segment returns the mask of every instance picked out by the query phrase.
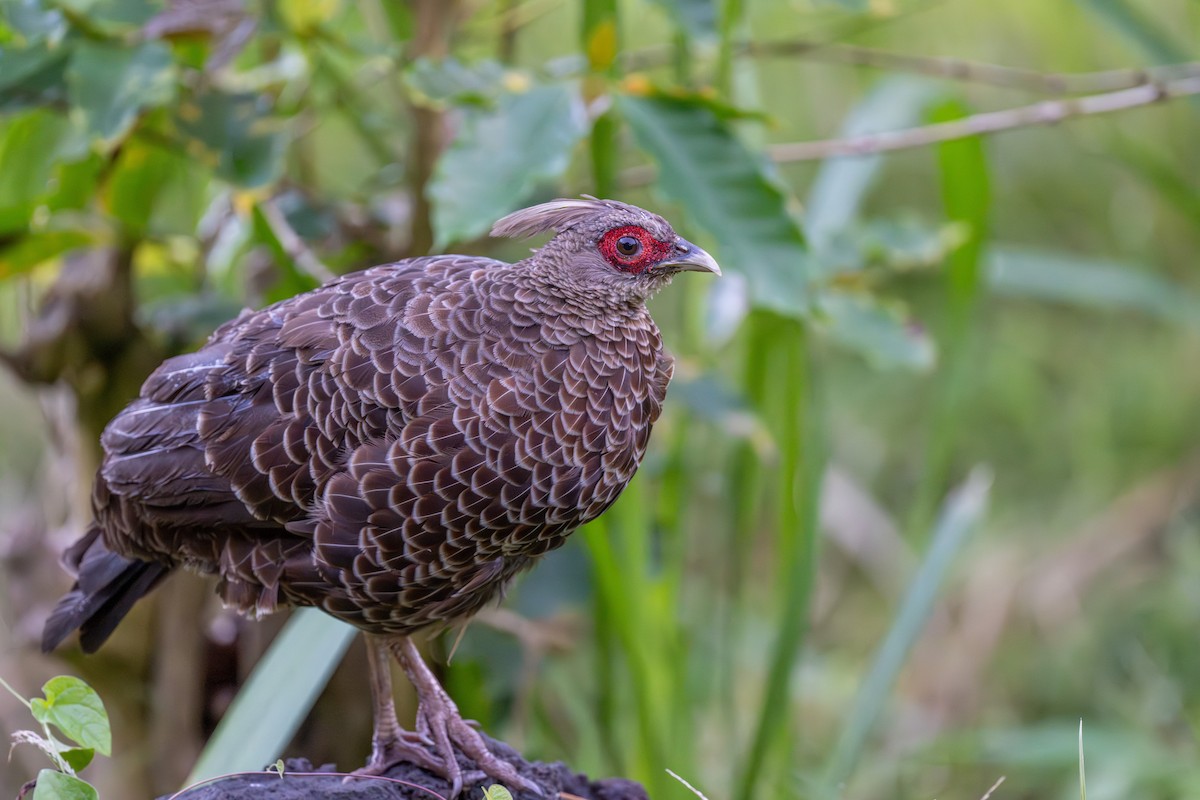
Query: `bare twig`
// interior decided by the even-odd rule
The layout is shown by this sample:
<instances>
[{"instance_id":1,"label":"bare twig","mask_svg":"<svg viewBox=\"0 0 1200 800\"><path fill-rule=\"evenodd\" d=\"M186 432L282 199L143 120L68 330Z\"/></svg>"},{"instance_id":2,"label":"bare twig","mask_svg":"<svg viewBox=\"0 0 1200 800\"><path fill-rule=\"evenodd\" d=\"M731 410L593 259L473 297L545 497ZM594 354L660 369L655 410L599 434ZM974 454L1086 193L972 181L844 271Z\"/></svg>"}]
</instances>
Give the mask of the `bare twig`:
<instances>
[{"instance_id":1,"label":"bare twig","mask_svg":"<svg viewBox=\"0 0 1200 800\"><path fill-rule=\"evenodd\" d=\"M749 43L742 50L749 56L771 57L801 56L808 60L915 73L938 78L1055 94L1077 94L1115 91L1200 74L1200 61L1144 68L1122 69L1075 73L1050 73L1022 68L951 58L918 56L843 44L828 44L805 41Z\"/></svg>"},{"instance_id":2,"label":"bare twig","mask_svg":"<svg viewBox=\"0 0 1200 800\"><path fill-rule=\"evenodd\" d=\"M433 243L432 208L426 196L426 187L432 176L435 164L447 140L444 111L412 104L413 134L410 141L408 160L408 179L412 202L410 251L413 256L428 253ZM412 7L415 29L409 54L413 60L423 57L433 59L443 58L449 53L451 39L460 20L462 5L460 0L414 0Z\"/></svg>"},{"instance_id":3,"label":"bare twig","mask_svg":"<svg viewBox=\"0 0 1200 800\"><path fill-rule=\"evenodd\" d=\"M1054 124L1072 118L1109 113L1152 104L1200 93L1200 74L1184 78L1148 84L1127 89L1075 98L1047 101L1015 108L978 114L947 122L896 131L891 131L838 139L779 144L769 148L769 157L778 162L817 160L831 157L864 155L925 146L975 135L992 134L1025 127Z\"/></svg>"},{"instance_id":4,"label":"bare twig","mask_svg":"<svg viewBox=\"0 0 1200 800\"><path fill-rule=\"evenodd\" d=\"M286 253L304 273L322 283L332 280L335 275L313 252L295 231L273 200L262 204L260 208L264 218Z\"/></svg>"},{"instance_id":5,"label":"bare twig","mask_svg":"<svg viewBox=\"0 0 1200 800\"><path fill-rule=\"evenodd\" d=\"M700 799L698 800L708 800L708 798L699 790L672 770L668 768L665 771L672 777L688 789Z\"/></svg>"},{"instance_id":6,"label":"bare twig","mask_svg":"<svg viewBox=\"0 0 1200 800\"><path fill-rule=\"evenodd\" d=\"M998 788L1003 784L1006 779L1006 776L1000 776L997 780L987 791L981 798L981 800L989 800Z\"/></svg>"},{"instance_id":7,"label":"bare twig","mask_svg":"<svg viewBox=\"0 0 1200 800\"><path fill-rule=\"evenodd\" d=\"M808 40L766 42L742 42L735 49L735 55L765 58L800 58L809 61L859 66L925 75L930 77L1059 95L1108 92L1200 74L1200 61L1158 66L1072 73L1047 72L955 58L920 56L839 43ZM630 72L669 65L674 56L674 49L666 44L625 53L622 66Z\"/></svg>"}]
</instances>

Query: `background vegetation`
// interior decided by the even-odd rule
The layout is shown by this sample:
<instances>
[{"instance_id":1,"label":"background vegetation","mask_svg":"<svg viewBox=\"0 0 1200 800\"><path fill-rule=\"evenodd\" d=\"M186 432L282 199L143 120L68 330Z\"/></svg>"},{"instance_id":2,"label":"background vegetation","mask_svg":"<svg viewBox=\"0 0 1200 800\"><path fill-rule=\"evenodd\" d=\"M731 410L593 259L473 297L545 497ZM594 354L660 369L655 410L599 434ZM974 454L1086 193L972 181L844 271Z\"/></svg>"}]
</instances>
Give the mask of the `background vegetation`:
<instances>
[{"instance_id":1,"label":"background vegetation","mask_svg":"<svg viewBox=\"0 0 1200 800\"><path fill-rule=\"evenodd\" d=\"M531 756L645 781L655 799L691 797L663 771L670 767L714 798L978 798L1002 775L996 798L1055 798L1078 792L1077 726L1083 718L1090 798L1180 798L1199 786L1200 652L1200 340L1200 163L1198 102L1174 97L1198 92L1195 0L1009 0L586 0L241 3L237 0L3 0L0 27L0 339L9 369L0 374L1 675L28 695L57 672L81 674L99 690L114 719L114 756L86 773L107 798L146 797L178 788L283 618L248 624L218 610L205 582L180 575L140 606L100 655L37 654L41 622L66 582L54 557L83 527L99 429L163 356L192 347L232 313L305 290L329 275L437 248L519 258L527 245L482 239L494 218L539 199L585 192L651 206L719 257L727 278L681 280L653 304L680 367L645 466L618 506L526 577L503 607L469 628L445 675L463 710ZM368 752L369 710L361 644L354 643L322 692L349 636L321 618L301 616L272 658L290 681L259 680L211 743L197 774L274 760L273 747L354 768ZM915 143L932 138L925 126L1051 100L1024 112L983 119L1022 130L851 159L818 157L838 150L794 143L916 127ZM8 796L41 765L18 749L0 781ZM0 732L24 725L20 704L0 696ZM1146 105L1104 117L1083 111Z\"/></svg>"}]
</instances>

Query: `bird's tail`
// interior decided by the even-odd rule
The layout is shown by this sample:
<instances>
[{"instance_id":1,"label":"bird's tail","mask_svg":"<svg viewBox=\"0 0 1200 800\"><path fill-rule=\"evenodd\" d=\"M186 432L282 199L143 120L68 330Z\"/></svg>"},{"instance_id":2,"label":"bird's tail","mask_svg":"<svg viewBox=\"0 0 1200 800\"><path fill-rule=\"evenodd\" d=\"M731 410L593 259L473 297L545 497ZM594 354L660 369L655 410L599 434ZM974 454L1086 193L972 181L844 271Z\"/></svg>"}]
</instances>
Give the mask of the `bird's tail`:
<instances>
[{"instance_id":1,"label":"bird's tail","mask_svg":"<svg viewBox=\"0 0 1200 800\"><path fill-rule=\"evenodd\" d=\"M88 653L95 652L111 634L136 601L153 589L171 569L167 564L130 559L113 552L106 547L98 527L94 526L64 553L63 562L77 577L75 585L59 602L49 617L43 630L42 647L44 652L52 651L75 630L79 629L81 648Z\"/></svg>"}]
</instances>

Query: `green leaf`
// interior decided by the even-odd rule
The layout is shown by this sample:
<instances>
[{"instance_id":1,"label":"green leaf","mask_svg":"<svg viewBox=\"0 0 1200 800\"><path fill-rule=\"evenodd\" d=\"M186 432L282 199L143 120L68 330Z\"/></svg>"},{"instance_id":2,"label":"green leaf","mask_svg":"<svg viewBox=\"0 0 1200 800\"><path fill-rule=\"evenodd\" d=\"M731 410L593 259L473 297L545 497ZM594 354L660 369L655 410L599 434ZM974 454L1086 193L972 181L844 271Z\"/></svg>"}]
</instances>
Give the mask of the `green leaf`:
<instances>
[{"instance_id":1,"label":"green leaf","mask_svg":"<svg viewBox=\"0 0 1200 800\"><path fill-rule=\"evenodd\" d=\"M286 141L278 121L271 116L270 102L267 97L251 93L228 93L209 89L181 103L175 121L180 132L189 139L188 153L214 169L218 176L234 184L249 188L266 185L276 180L282 172Z\"/></svg>"},{"instance_id":2,"label":"green leaf","mask_svg":"<svg viewBox=\"0 0 1200 800\"><path fill-rule=\"evenodd\" d=\"M466 64L452 57L436 60L422 57L415 60L403 73L403 80L416 102L441 107L452 105L489 105L501 91L507 74L503 66L493 60L487 60Z\"/></svg>"},{"instance_id":3,"label":"green leaf","mask_svg":"<svg viewBox=\"0 0 1200 800\"><path fill-rule=\"evenodd\" d=\"M1143 267L1101 259L1086 258L1064 253L1017 247L995 247L990 252L988 263L988 281L993 292L1009 296L1025 297L1106 311L1132 311L1169 321L1193 326L1200 325L1200 299L1187 293L1183 288L1152 273Z\"/></svg>"},{"instance_id":4,"label":"green leaf","mask_svg":"<svg viewBox=\"0 0 1200 800\"><path fill-rule=\"evenodd\" d=\"M717 0L650 0L653 4L662 7L672 18L679 29L685 32L689 39L708 42L715 39L717 35Z\"/></svg>"},{"instance_id":5,"label":"green leaf","mask_svg":"<svg viewBox=\"0 0 1200 800\"><path fill-rule=\"evenodd\" d=\"M94 243L97 237L85 231L68 229L40 231L22 236L13 244L0 250L0 281L26 272L44 263L73 250L88 246Z\"/></svg>"},{"instance_id":6,"label":"green leaf","mask_svg":"<svg viewBox=\"0 0 1200 800\"><path fill-rule=\"evenodd\" d=\"M10 123L0 139L0 174L4 178L0 183L0 235L26 228L52 173L60 141L67 129L66 119L46 111L35 111L16 118Z\"/></svg>"},{"instance_id":7,"label":"green leaf","mask_svg":"<svg viewBox=\"0 0 1200 800\"><path fill-rule=\"evenodd\" d=\"M167 184L182 171L181 157L161 147L152 146L132 140L122 149L110 179L105 188L104 196L109 212L119 221L127 234L135 238L143 235L150 219L157 209L159 196Z\"/></svg>"},{"instance_id":8,"label":"green leaf","mask_svg":"<svg viewBox=\"0 0 1200 800\"><path fill-rule=\"evenodd\" d=\"M25 46L46 41L55 44L61 41L67 32L66 18L60 10L47 8L41 0L6 0L2 19L20 39L20 44Z\"/></svg>"},{"instance_id":9,"label":"green leaf","mask_svg":"<svg viewBox=\"0 0 1200 800\"><path fill-rule=\"evenodd\" d=\"M56 676L43 685L44 698L34 698L31 703L33 716L42 724L53 724L68 738L86 748L92 748L104 755L111 755L111 731L107 714L99 696L86 682L71 676Z\"/></svg>"},{"instance_id":10,"label":"green leaf","mask_svg":"<svg viewBox=\"0 0 1200 800\"><path fill-rule=\"evenodd\" d=\"M619 12L617 0L583 0L582 11L581 45L591 70L598 73L609 72L615 68L617 56L620 50Z\"/></svg>"},{"instance_id":11,"label":"green leaf","mask_svg":"<svg viewBox=\"0 0 1200 800\"><path fill-rule=\"evenodd\" d=\"M859 353L874 366L882 368L902 368L923 371L931 370L936 361L936 348L932 339L923 328L902 317L898 311L882 305L871 296L830 291L819 296L819 305L824 332L833 340Z\"/></svg>"},{"instance_id":12,"label":"green leaf","mask_svg":"<svg viewBox=\"0 0 1200 800\"><path fill-rule=\"evenodd\" d=\"M913 645L923 630L949 568L969 537L979 526L987 507L991 485L991 475L978 468L946 499L934 529L928 549L902 600L888 632L875 654L870 668L843 723L841 734L830 758L824 781L827 788L840 787L850 777L870 731L883 711L890 691Z\"/></svg>"},{"instance_id":13,"label":"green leaf","mask_svg":"<svg viewBox=\"0 0 1200 800\"><path fill-rule=\"evenodd\" d=\"M98 800L98 794L94 787L78 778L50 769L42 769L37 776L36 787L30 800Z\"/></svg>"},{"instance_id":14,"label":"green leaf","mask_svg":"<svg viewBox=\"0 0 1200 800\"><path fill-rule=\"evenodd\" d=\"M805 207L804 228L814 249L819 251L825 248L835 233L851 225L859 215L863 202L879 175L884 161L881 153L868 156L828 159L823 161L811 187ZM879 81L848 115L839 133L842 138L911 127L921 120L929 103L937 94L936 86L927 81L902 76Z\"/></svg>"},{"instance_id":15,"label":"green leaf","mask_svg":"<svg viewBox=\"0 0 1200 800\"><path fill-rule=\"evenodd\" d=\"M1100 17L1125 36L1153 61L1163 64L1185 62L1193 57L1189 50L1178 42L1146 15L1145 11L1126 0L1078 0L1090 11Z\"/></svg>"},{"instance_id":16,"label":"green leaf","mask_svg":"<svg viewBox=\"0 0 1200 800\"><path fill-rule=\"evenodd\" d=\"M62 102L66 95L65 75L71 48L61 46L53 49L44 44L39 43L27 49L0 47L0 110L11 111L29 107L46 107Z\"/></svg>"},{"instance_id":17,"label":"green leaf","mask_svg":"<svg viewBox=\"0 0 1200 800\"><path fill-rule=\"evenodd\" d=\"M575 89L564 84L535 87L527 92L502 96L493 111L469 110L465 114L461 130L439 161L428 192L434 204L435 247L442 248L453 241L474 238L486 232L493 221L520 207L539 182L557 179L568 168L573 150L586 133L586 118Z\"/></svg>"},{"instance_id":18,"label":"green leaf","mask_svg":"<svg viewBox=\"0 0 1200 800\"><path fill-rule=\"evenodd\" d=\"M497 784L493 784L483 789L485 800L514 800L511 792L504 786Z\"/></svg>"},{"instance_id":19,"label":"green leaf","mask_svg":"<svg viewBox=\"0 0 1200 800\"><path fill-rule=\"evenodd\" d=\"M167 104L174 95L174 67L169 47L159 41L148 41L131 48L108 43L85 41L78 45L67 71L70 102L80 116L90 138L99 142L102 150L110 151L130 132L142 110Z\"/></svg>"},{"instance_id":20,"label":"green leaf","mask_svg":"<svg viewBox=\"0 0 1200 800\"><path fill-rule=\"evenodd\" d=\"M357 632L354 628L317 610L307 608L296 611L258 664L210 739L187 782L191 783L232 772L256 770L276 760L310 710Z\"/></svg>"},{"instance_id":21,"label":"green leaf","mask_svg":"<svg viewBox=\"0 0 1200 800\"><path fill-rule=\"evenodd\" d=\"M95 752L94 748L68 748L59 751L59 756L73 769L77 772L88 766L94 758Z\"/></svg>"},{"instance_id":22,"label":"green leaf","mask_svg":"<svg viewBox=\"0 0 1200 800\"><path fill-rule=\"evenodd\" d=\"M619 98L619 108L630 125L641 148L651 156L658 166L658 185L665 195L683 207L694 227L715 238L721 265L743 273L748 281L752 304L792 316L808 314L810 261L803 234L789 212L787 196L760 158L749 151L727 125L705 107L679 100L623 96Z\"/></svg>"},{"instance_id":23,"label":"green leaf","mask_svg":"<svg viewBox=\"0 0 1200 800\"><path fill-rule=\"evenodd\" d=\"M979 294L983 270L981 254L986 237L991 196L986 160L981 137L975 136L943 143L937 149L938 161L942 178L942 196L948 220L963 226L964 242L949 255L947 266L948 299L954 324L964 324ZM949 101L935 108L931 115L931 121L936 123L960 118L968 114L968 110L958 101ZM953 330L948 333L954 336L961 331Z\"/></svg>"}]
</instances>

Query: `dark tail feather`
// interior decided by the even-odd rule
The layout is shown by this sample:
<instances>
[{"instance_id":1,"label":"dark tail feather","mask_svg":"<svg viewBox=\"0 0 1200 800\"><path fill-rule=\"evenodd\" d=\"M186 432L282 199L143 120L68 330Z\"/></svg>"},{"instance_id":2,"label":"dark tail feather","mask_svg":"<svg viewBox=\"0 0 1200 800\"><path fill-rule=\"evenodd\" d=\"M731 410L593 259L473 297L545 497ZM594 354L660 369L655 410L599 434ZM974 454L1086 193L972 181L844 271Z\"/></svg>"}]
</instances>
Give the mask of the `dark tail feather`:
<instances>
[{"instance_id":1,"label":"dark tail feather","mask_svg":"<svg viewBox=\"0 0 1200 800\"><path fill-rule=\"evenodd\" d=\"M64 553L63 564L76 573L77 581L71 591L62 598L48 619L43 630L42 648L44 652L52 651L75 630L79 629L82 649L88 653L95 652L111 634L136 601L153 589L170 570L169 565L126 558L110 551L105 546L98 528L93 527Z\"/></svg>"}]
</instances>

